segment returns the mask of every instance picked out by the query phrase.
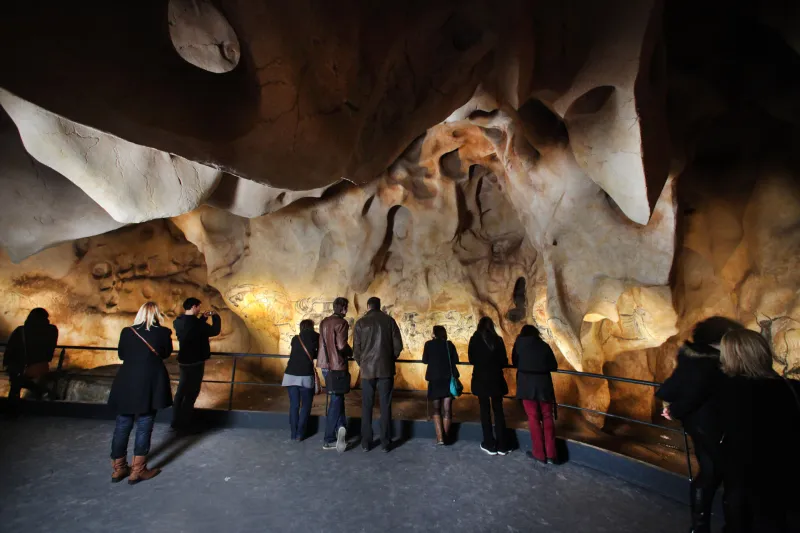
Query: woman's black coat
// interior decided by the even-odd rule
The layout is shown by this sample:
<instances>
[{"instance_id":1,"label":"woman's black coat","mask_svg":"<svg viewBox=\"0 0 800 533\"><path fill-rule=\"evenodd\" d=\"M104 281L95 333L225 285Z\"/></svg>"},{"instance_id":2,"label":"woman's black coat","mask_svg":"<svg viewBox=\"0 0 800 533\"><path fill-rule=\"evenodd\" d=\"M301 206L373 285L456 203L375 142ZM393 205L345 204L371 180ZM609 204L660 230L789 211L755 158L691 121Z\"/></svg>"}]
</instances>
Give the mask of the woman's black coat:
<instances>
[{"instance_id":1,"label":"woman's black coat","mask_svg":"<svg viewBox=\"0 0 800 533\"><path fill-rule=\"evenodd\" d=\"M538 336L519 336L516 341L512 353L512 364L517 370L517 398L547 402L555 402L555 393L551 373L558 368L556 359L552 350L548 344Z\"/></svg>"},{"instance_id":2,"label":"woman's black coat","mask_svg":"<svg viewBox=\"0 0 800 533\"><path fill-rule=\"evenodd\" d=\"M319 347L319 334L312 329L301 331L299 335L294 336L291 341L291 350L285 373L294 376L311 376L313 373L313 364L306 353L300 341L301 338L312 359L316 359Z\"/></svg>"},{"instance_id":3,"label":"woman's black coat","mask_svg":"<svg viewBox=\"0 0 800 533\"><path fill-rule=\"evenodd\" d=\"M685 429L693 436L698 435L710 442L718 442L721 432L713 400L722 382L725 378L720 367L720 353L714 347L685 343L678 352L677 365L671 376L665 381L656 393L656 397L669 403L669 410L672 417L681 421Z\"/></svg>"},{"instance_id":4,"label":"woman's black coat","mask_svg":"<svg viewBox=\"0 0 800 533\"><path fill-rule=\"evenodd\" d=\"M473 365L473 371L471 384L472 392L475 396L492 397L503 396L508 393L508 387L502 370L508 365L507 352L503 340L499 336L495 336L493 349L489 347L480 333L476 332L471 338L468 349L469 362Z\"/></svg>"},{"instance_id":5,"label":"woman's black coat","mask_svg":"<svg viewBox=\"0 0 800 533\"><path fill-rule=\"evenodd\" d=\"M3 365L8 368L10 374L19 374L28 366L41 363L49 363L53 359L59 333L56 326L48 323L31 323L18 327L14 330L5 349Z\"/></svg>"},{"instance_id":6,"label":"woman's black coat","mask_svg":"<svg viewBox=\"0 0 800 533\"><path fill-rule=\"evenodd\" d=\"M172 349L171 329L154 325L149 331L143 326L136 326L136 330L152 347L159 355L154 354L136 334L131 327L127 327L121 332L118 349L118 356L123 362L113 382L108 402L116 414L127 414L132 415L148 413L159 409L163 409L172 405L172 394L169 376L163 361L170 356Z\"/></svg>"},{"instance_id":7,"label":"woman's black coat","mask_svg":"<svg viewBox=\"0 0 800 533\"><path fill-rule=\"evenodd\" d=\"M450 381L452 376L459 378L460 374L456 365L459 361L455 346L449 340L433 339L425 342L422 361L427 366L425 378L428 382L428 399L438 399L450 397Z\"/></svg>"}]
</instances>

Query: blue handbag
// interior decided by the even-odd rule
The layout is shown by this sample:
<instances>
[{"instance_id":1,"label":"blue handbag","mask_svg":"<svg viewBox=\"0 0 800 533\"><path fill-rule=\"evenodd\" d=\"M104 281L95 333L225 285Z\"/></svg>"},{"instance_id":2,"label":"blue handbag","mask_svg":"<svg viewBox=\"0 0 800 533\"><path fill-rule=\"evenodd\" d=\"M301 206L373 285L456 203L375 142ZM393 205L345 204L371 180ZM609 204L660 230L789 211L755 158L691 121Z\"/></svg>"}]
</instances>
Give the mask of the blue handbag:
<instances>
[{"instance_id":1,"label":"blue handbag","mask_svg":"<svg viewBox=\"0 0 800 533\"><path fill-rule=\"evenodd\" d=\"M463 390L463 386L460 381L457 377L453 375L452 369L454 368L450 354L449 347L449 341L445 341L448 355L448 359L450 366L451 371L450 386L450 394L453 398L457 398L462 394Z\"/></svg>"}]
</instances>

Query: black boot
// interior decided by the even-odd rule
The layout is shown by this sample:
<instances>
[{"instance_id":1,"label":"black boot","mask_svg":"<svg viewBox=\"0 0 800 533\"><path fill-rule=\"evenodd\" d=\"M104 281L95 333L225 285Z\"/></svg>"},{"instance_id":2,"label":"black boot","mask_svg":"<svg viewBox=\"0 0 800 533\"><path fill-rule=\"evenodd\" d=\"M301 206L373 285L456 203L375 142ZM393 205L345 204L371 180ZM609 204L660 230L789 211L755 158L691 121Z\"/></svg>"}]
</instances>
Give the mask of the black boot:
<instances>
[{"instance_id":1,"label":"black boot","mask_svg":"<svg viewBox=\"0 0 800 533\"><path fill-rule=\"evenodd\" d=\"M692 514L692 527L689 533L711 533L711 509L713 501L713 492L701 487L694 487L692 490L691 510Z\"/></svg>"}]
</instances>

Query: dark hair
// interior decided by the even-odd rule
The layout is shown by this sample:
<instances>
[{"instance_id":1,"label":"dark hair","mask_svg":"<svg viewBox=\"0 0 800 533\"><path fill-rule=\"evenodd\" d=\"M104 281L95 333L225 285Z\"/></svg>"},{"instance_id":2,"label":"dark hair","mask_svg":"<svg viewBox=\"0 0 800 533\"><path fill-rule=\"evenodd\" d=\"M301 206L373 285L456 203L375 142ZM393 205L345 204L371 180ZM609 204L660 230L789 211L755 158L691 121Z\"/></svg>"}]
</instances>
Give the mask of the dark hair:
<instances>
[{"instance_id":1,"label":"dark hair","mask_svg":"<svg viewBox=\"0 0 800 533\"><path fill-rule=\"evenodd\" d=\"M25 326L48 324L49 322L49 313L43 308L33 308L29 313L25 321Z\"/></svg>"},{"instance_id":2,"label":"dark hair","mask_svg":"<svg viewBox=\"0 0 800 533\"><path fill-rule=\"evenodd\" d=\"M308 330L314 331L314 321L310 319L303 319L299 324L299 330L300 332Z\"/></svg>"},{"instance_id":3,"label":"dark hair","mask_svg":"<svg viewBox=\"0 0 800 533\"><path fill-rule=\"evenodd\" d=\"M343 297L337 297L333 302L333 307L334 313L339 314L346 314L346 309L349 305L349 301Z\"/></svg>"},{"instance_id":4,"label":"dark hair","mask_svg":"<svg viewBox=\"0 0 800 533\"><path fill-rule=\"evenodd\" d=\"M433 325L433 339L447 340L447 332L444 326L440 325Z\"/></svg>"},{"instance_id":5,"label":"dark hair","mask_svg":"<svg viewBox=\"0 0 800 533\"><path fill-rule=\"evenodd\" d=\"M490 317L484 316L479 320L476 332L480 334L484 341L491 350L494 350L495 346L495 342L498 336L495 330L494 323Z\"/></svg>"},{"instance_id":6,"label":"dark hair","mask_svg":"<svg viewBox=\"0 0 800 533\"><path fill-rule=\"evenodd\" d=\"M193 307L202 303L199 299L192 297L186 299L183 303L183 309L185 310L189 310Z\"/></svg>"},{"instance_id":7,"label":"dark hair","mask_svg":"<svg viewBox=\"0 0 800 533\"><path fill-rule=\"evenodd\" d=\"M376 297L372 296L374 297L370 297L367 301L367 305L368 309L373 310L380 310L381 306L381 302L380 298Z\"/></svg>"},{"instance_id":8,"label":"dark hair","mask_svg":"<svg viewBox=\"0 0 800 533\"><path fill-rule=\"evenodd\" d=\"M522 327L520 332L519 337L536 337L541 338L540 332L537 328L532 325L527 324Z\"/></svg>"},{"instance_id":9,"label":"dark hair","mask_svg":"<svg viewBox=\"0 0 800 533\"><path fill-rule=\"evenodd\" d=\"M692 336L692 344L698 346L709 346L720 343L724 335L730 331L737 329L744 329L743 325L726 317L718 316L713 316L700 322L695 326Z\"/></svg>"}]
</instances>

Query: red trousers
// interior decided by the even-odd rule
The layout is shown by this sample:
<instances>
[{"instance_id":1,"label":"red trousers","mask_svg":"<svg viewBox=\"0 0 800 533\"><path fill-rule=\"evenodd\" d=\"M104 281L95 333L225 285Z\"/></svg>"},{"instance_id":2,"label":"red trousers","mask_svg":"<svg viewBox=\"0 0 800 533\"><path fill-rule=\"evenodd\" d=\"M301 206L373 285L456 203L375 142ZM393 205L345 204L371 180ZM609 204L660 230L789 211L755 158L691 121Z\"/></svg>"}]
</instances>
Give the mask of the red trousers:
<instances>
[{"instance_id":1,"label":"red trousers","mask_svg":"<svg viewBox=\"0 0 800 533\"><path fill-rule=\"evenodd\" d=\"M527 414L532 442L532 454L535 458L543 461L548 458L555 460L557 458L552 403L526 399L522 400L523 406Z\"/></svg>"}]
</instances>

